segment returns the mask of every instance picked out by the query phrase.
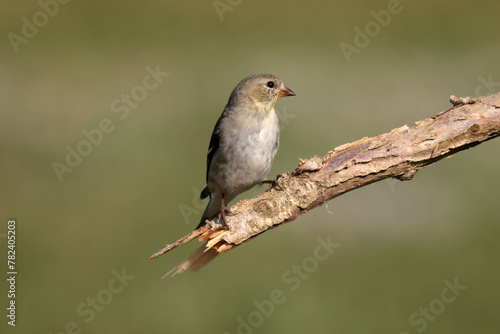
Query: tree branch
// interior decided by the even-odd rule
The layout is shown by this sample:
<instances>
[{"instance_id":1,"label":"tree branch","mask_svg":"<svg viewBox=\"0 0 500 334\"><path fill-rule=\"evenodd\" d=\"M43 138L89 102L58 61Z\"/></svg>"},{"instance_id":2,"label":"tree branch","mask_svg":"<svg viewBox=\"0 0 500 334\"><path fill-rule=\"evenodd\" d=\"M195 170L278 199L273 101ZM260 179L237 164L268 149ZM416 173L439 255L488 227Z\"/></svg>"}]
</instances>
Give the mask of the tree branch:
<instances>
[{"instance_id":1,"label":"tree branch","mask_svg":"<svg viewBox=\"0 0 500 334\"><path fill-rule=\"evenodd\" d=\"M154 258L198 236L206 242L185 260L165 275L181 273L187 269L196 271L212 260L218 254L233 248L267 230L296 219L305 213L344 193L387 178L396 178L402 181L411 180L417 171L442 159L496 137L500 136L500 92L479 98L463 98L449 97L453 107L434 116L417 122L412 127L404 126L375 137L361 139L355 142L342 145L329 152L324 156L316 156L301 162L293 172L280 175L270 189L249 200L244 200L232 206L226 220L227 226L221 226L216 219L155 254L150 258Z\"/></svg>"}]
</instances>

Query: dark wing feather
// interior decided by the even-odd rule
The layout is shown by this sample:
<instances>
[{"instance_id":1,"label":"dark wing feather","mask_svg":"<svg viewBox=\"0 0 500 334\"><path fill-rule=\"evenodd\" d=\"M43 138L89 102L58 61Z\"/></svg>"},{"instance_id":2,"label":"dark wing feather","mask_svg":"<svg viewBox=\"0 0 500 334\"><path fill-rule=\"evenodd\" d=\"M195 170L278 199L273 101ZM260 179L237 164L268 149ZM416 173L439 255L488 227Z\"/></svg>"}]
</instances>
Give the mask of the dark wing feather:
<instances>
[{"instance_id":1,"label":"dark wing feather","mask_svg":"<svg viewBox=\"0 0 500 334\"><path fill-rule=\"evenodd\" d=\"M226 116L226 114L224 111L221 116L218 120L214 128L210 142L207 155L206 178L206 182L208 183L209 172L212 160L214 156L220 146L220 138L219 134L220 130L220 125L222 121ZM203 199L210 195L210 190L206 186L199 197Z\"/></svg>"},{"instance_id":2,"label":"dark wing feather","mask_svg":"<svg viewBox=\"0 0 500 334\"><path fill-rule=\"evenodd\" d=\"M220 145L219 129L219 125L222 118L223 117L221 117L216 124L213 131L210 142L207 155L207 161L206 180L207 184L208 182L209 171L212 160Z\"/></svg>"}]
</instances>

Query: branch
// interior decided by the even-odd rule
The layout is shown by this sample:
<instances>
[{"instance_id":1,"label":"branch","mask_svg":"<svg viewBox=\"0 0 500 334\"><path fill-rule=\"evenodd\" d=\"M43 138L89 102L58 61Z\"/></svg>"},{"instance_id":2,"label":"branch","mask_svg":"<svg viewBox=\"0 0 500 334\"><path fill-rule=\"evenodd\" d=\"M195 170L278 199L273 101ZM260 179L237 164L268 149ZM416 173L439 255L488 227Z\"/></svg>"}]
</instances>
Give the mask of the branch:
<instances>
[{"instance_id":1,"label":"branch","mask_svg":"<svg viewBox=\"0 0 500 334\"><path fill-rule=\"evenodd\" d=\"M500 92L478 98L463 98L449 97L453 107L434 116L417 122L412 127L404 126L375 137L361 139L355 142L342 145L329 152L324 156L316 156L302 161L293 172L279 175L270 189L249 200L244 200L232 206L226 218L226 226L221 226L217 219L184 237L150 257L155 258L176 247L198 236L206 242L185 260L165 275L181 273L187 269L195 271L201 268L222 252L229 250L270 229L294 220L307 212L344 193L387 178L394 178L404 181L410 180L422 168L500 135Z\"/></svg>"}]
</instances>

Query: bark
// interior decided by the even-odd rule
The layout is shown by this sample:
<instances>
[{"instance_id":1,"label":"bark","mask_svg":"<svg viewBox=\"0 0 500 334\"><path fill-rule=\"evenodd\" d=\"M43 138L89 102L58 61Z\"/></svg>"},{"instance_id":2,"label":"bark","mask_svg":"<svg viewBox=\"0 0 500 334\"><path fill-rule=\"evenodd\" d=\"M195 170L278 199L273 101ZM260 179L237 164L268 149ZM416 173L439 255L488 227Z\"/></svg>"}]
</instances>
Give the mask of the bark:
<instances>
[{"instance_id":1,"label":"bark","mask_svg":"<svg viewBox=\"0 0 500 334\"><path fill-rule=\"evenodd\" d=\"M279 175L268 190L249 200L244 200L232 206L226 220L227 226L221 226L216 219L173 244L169 245L150 258L154 258L198 236L206 242L183 262L168 273L173 275L187 270L196 271L205 265L220 253L231 249L270 229L291 221L332 199L354 189L388 178L394 178L404 181L410 180L422 168L500 135L500 93L476 98L463 98L449 97L453 107L434 116L417 122L411 128L406 125L375 137L361 139L355 142L342 145L322 156L315 156L301 162L293 172Z\"/></svg>"}]
</instances>

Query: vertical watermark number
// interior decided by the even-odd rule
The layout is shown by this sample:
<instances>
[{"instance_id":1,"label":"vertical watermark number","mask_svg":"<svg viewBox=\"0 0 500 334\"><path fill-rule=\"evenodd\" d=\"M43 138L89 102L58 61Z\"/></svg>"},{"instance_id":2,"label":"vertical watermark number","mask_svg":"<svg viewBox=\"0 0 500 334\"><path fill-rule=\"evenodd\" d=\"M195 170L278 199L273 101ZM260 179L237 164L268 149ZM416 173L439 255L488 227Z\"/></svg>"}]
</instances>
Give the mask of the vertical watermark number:
<instances>
[{"instance_id":1,"label":"vertical watermark number","mask_svg":"<svg viewBox=\"0 0 500 334\"><path fill-rule=\"evenodd\" d=\"M7 280L9 284L7 296L9 301L7 311L8 324L15 327L16 315L16 302L15 298L16 294L16 277L17 273L16 266L16 255L15 251L16 245L16 220L8 220L7 227L8 230L7 235L7 242L8 246L7 257Z\"/></svg>"}]
</instances>

